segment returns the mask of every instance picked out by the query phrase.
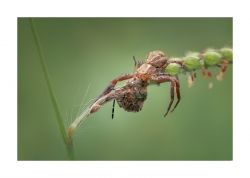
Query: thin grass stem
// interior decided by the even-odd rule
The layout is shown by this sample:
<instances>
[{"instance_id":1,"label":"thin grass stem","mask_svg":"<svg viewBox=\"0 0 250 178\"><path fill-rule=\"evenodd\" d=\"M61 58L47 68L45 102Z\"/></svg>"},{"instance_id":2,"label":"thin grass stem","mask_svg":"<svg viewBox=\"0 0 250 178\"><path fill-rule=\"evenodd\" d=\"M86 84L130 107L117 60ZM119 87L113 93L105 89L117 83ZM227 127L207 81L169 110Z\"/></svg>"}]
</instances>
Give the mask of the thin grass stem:
<instances>
[{"instance_id":1,"label":"thin grass stem","mask_svg":"<svg viewBox=\"0 0 250 178\"><path fill-rule=\"evenodd\" d=\"M29 18L29 23L30 21L31 28L35 42L39 55L40 60L44 75L49 91L52 102L56 113L57 119L62 137L64 142L67 149L67 152L70 159L73 160L75 159L75 154L73 144L73 140L70 140L67 135L67 133L64 126L62 117L60 112L59 109L55 94L51 83L49 75L44 58L38 36L36 31L34 22L32 18Z\"/></svg>"}]
</instances>

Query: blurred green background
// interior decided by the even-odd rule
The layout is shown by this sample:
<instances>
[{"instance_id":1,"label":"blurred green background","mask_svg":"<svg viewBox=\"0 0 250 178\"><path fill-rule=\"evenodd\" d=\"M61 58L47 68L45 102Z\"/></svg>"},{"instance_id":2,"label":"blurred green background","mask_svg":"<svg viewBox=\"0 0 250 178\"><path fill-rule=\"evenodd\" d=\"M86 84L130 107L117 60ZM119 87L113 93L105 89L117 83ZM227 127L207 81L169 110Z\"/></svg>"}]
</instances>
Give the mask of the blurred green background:
<instances>
[{"instance_id":1,"label":"blurred green background","mask_svg":"<svg viewBox=\"0 0 250 178\"><path fill-rule=\"evenodd\" d=\"M91 85L84 102L86 103L100 94L112 79L124 73L132 73L134 64L132 57L134 54L137 59L144 59L149 52L155 50L160 50L164 52L170 57L182 57L188 50L201 51L209 46L219 49L225 46L232 46L232 18L35 18L34 20L51 80L64 121L68 126L75 117L89 85ZM149 86L148 91L148 97L141 112L137 113L126 112L116 104L114 120L111 119L112 102L105 105L96 113L89 116L75 133L74 141L77 159L82 160L232 160L232 65L228 66L223 82L216 81L215 76L219 71L219 67L211 69L214 75L208 80L203 77L200 70L197 71L197 78L192 88L187 88L187 76L183 75L179 77L181 86L181 101L175 111L164 118L165 113L170 99L170 83L164 83L159 86ZM67 153L62 139L54 110L45 80L28 19L24 18L18 18L18 145L18 160L68 160ZM209 81L214 83L213 88L208 88Z\"/></svg>"}]
</instances>

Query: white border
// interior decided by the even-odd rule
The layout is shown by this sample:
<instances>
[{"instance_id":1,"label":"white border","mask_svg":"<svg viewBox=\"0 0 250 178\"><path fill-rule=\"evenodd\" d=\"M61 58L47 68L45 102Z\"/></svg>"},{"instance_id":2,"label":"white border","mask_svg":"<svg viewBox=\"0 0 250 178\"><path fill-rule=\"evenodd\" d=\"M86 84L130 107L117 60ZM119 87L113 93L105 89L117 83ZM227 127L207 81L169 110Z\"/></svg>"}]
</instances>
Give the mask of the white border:
<instances>
[{"instance_id":1,"label":"white border","mask_svg":"<svg viewBox=\"0 0 250 178\"><path fill-rule=\"evenodd\" d=\"M1 1L0 5L1 19L1 36L0 40L1 48L1 63L0 67L1 75L1 113L2 117L1 121L1 166L0 177L33 177L56 176L60 175L67 177L83 176L94 177L161 177L168 175L172 177L240 177L250 175L249 166L250 151L249 142L250 138L249 129L249 93L250 89L248 84L250 67L248 54L250 41L249 36L249 3L246 1L221 1L223 0L197 1L192 0L186 1L152 1L148 2L136 0L130 1L98 1L94 0L90 1L52 1L44 0L42 1ZM17 57L17 17L30 17L28 16L38 17L83 17L87 16L96 17L118 17L122 16L129 17L198 17L233 17L234 29L234 39L233 43L234 55L233 73L234 77L233 118L234 122L233 129L233 152L233 161L147 161L143 162L139 161L105 161L61 162L57 161L53 162L43 162L17 161Z\"/></svg>"}]
</instances>

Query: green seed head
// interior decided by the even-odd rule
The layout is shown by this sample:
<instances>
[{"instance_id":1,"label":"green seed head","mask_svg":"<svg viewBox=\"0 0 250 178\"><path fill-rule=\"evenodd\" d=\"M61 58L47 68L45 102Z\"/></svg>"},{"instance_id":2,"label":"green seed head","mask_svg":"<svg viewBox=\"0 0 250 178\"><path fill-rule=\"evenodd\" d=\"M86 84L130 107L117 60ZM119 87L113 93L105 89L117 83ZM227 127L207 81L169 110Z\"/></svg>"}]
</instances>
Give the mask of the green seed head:
<instances>
[{"instance_id":1,"label":"green seed head","mask_svg":"<svg viewBox=\"0 0 250 178\"><path fill-rule=\"evenodd\" d=\"M173 76L177 75L177 74L181 73L181 69L179 64L174 63L170 63L164 70L165 72L171 74Z\"/></svg>"},{"instance_id":2,"label":"green seed head","mask_svg":"<svg viewBox=\"0 0 250 178\"><path fill-rule=\"evenodd\" d=\"M226 59L228 62L232 62L233 58L233 50L229 48L223 48L220 50L222 57L222 58Z\"/></svg>"},{"instance_id":3,"label":"green seed head","mask_svg":"<svg viewBox=\"0 0 250 178\"><path fill-rule=\"evenodd\" d=\"M199 58L196 56L188 56L183 58L184 62L184 64L187 68L187 70L193 70L198 68L201 67L201 63L199 62Z\"/></svg>"},{"instance_id":4,"label":"green seed head","mask_svg":"<svg viewBox=\"0 0 250 178\"><path fill-rule=\"evenodd\" d=\"M204 65L205 64L206 66L210 66L218 64L221 62L221 58L222 56L218 53L214 51L210 51L210 50L206 52L203 54Z\"/></svg>"}]
</instances>

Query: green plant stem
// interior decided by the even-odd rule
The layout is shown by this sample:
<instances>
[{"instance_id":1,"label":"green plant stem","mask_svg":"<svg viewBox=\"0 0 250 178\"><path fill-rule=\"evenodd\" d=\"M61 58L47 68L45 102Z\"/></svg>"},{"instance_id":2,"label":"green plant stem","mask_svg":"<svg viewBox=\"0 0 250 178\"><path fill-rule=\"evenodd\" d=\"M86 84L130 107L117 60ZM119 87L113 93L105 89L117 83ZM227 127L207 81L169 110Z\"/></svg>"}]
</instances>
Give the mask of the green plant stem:
<instances>
[{"instance_id":1,"label":"green plant stem","mask_svg":"<svg viewBox=\"0 0 250 178\"><path fill-rule=\"evenodd\" d=\"M75 158L75 154L73 144L73 140L68 138L63 122L61 114L59 110L59 109L54 91L53 90L49 75L44 58L42 51L41 46L39 42L38 36L36 31L34 22L32 18L29 18L31 28L35 42L36 46L38 50L39 55L41 64L43 69L43 71L46 81L49 91L52 102L56 113L57 119L62 137L67 149L68 155L71 160L74 160Z\"/></svg>"}]
</instances>

